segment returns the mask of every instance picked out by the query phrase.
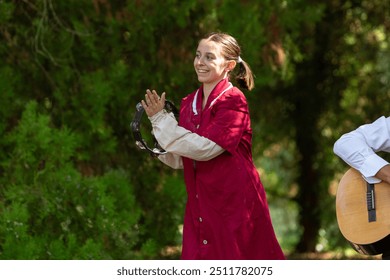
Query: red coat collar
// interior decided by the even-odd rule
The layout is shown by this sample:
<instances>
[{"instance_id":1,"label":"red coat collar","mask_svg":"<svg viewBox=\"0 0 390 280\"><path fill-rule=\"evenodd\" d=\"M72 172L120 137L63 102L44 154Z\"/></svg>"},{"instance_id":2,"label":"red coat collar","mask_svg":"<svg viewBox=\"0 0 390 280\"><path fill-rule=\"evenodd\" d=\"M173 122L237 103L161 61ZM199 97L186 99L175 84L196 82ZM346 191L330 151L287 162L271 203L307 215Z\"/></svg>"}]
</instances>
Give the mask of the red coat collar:
<instances>
[{"instance_id":1,"label":"red coat collar","mask_svg":"<svg viewBox=\"0 0 390 280\"><path fill-rule=\"evenodd\" d=\"M212 102L216 100L219 96L219 95L225 91L230 87L232 87L232 84L230 83L228 78L225 78L218 83L211 92L209 96L206 104L205 109L209 108ZM195 115L200 112L202 111L203 90L203 84L197 91L194 97L197 99L193 101L193 111ZM196 109L195 106L195 101L196 103Z\"/></svg>"}]
</instances>

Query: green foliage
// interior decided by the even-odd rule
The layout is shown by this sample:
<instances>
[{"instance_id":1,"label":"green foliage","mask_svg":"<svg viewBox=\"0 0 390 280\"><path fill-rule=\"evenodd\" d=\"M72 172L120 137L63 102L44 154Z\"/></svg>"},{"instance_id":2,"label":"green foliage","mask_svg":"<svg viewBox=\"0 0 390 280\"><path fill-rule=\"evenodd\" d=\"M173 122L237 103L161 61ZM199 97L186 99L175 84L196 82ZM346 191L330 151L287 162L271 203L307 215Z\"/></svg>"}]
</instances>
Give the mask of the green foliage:
<instances>
[{"instance_id":1,"label":"green foliage","mask_svg":"<svg viewBox=\"0 0 390 280\"><path fill-rule=\"evenodd\" d=\"M146 259L155 258L162 258L166 247L174 247L180 245L182 240L180 226L183 220L185 201L185 190L184 181L181 175L175 174L168 176L163 174L170 172L166 166L160 170L155 167L150 166L144 171L150 175L139 176L136 193L143 211L142 216L143 221L140 225L141 238L146 241L142 246L142 252L144 249L146 253L142 257ZM158 173L158 176L149 176L153 173ZM147 195L142 194L147 193Z\"/></svg>"},{"instance_id":2,"label":"green foliage","mask_svg":"<svg viewBox=\"0 0 390 280\"><path fill-rule=\"evenodd\" d=\"M147 88L167 93L167 97L178 105L181 98L198 87L192 64L194 52L199 38L210 31L221 30L235 35L243 48L242 58L249 63L255 75L256 89L247 95L251 109L254 148L253 153L259 166L268 195L275 227L285 250L291 252L299 242L307 243L305 250L312 250L320 247L324 250L347 246L337 230L334 209L334 192L328 191L346 167L332 152L332 144L342 133L389 111L390 84L389 53L389 0L339 1L313 1L299 0L277 1L207 1L138 1L10 1L0 2L0 54L2 61L0 68L0 150L0 258L33 259L111 258L130 259L177 258L165 255L166 248L179 247L181 242L180 226L182 222L186 194L181 172L170 169L136 148L129 127L137 103L142 99ZM306 236L305 229L312 229L310 237Z\"/></svg>"},{"instance_id":3,"label":"green foliage","mask_svg":"<svg viewBox=\"0 0 390 280\"><path fill-rule=\"evenodd\" d=\"M3 24L10 20L12 18L12 14L14 9L14 7L13 3L8 3L2 2L0 6L0 24Z\"/></svg>"},{"instance_id":4,"label":"green foliage","mask_svg":"<svg viewBox=\"0 0 390 280\"><path fill-rule=\"evenodd\" d=\"M7 138L10 154L8 161L2 164L4 175L1 181L1 191L0 210L2 214L0 221L0 258L5 259L125 259L135 258L135 252L131 250L137 243L139 234L136 226L140 216L140 210L125 172L119 170L106 172L105 176L85 177L76 170L71 160L77 154L78 138L66 128L56 129L51 126L50 118L46 115L38 113L37 102L29 102L18 125Z\"/></svg>"}]
</instances>

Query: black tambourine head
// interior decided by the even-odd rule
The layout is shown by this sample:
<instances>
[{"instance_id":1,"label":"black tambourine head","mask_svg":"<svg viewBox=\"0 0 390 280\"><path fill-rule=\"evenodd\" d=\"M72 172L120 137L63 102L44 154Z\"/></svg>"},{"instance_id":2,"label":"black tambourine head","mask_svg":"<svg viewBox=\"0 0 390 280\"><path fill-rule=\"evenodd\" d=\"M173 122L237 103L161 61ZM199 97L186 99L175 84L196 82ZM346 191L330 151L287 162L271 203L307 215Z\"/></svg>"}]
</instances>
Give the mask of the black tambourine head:
<instances>
[{"instance_id":1,"label":"black tambourine head","mask_svg":"<svg viewBox=\"0 0 390 280\"><path fill-rule=\"evenodd\" d=\"M142 118L144 114L144 109L140 101L136 106L136 111L134 115L133 119L130 125L135 143L139 149L147 151L154 157L168 153L163 149L162 149L158 143L157 139L152 135L153 141L153 148L149 147L146 140L142 137L141 128L141 124ZM179 116L179 111L176 107L173 102L166 99L164 109L169 112L173 113L177 120Z\"/></svg>"}]
</instances>

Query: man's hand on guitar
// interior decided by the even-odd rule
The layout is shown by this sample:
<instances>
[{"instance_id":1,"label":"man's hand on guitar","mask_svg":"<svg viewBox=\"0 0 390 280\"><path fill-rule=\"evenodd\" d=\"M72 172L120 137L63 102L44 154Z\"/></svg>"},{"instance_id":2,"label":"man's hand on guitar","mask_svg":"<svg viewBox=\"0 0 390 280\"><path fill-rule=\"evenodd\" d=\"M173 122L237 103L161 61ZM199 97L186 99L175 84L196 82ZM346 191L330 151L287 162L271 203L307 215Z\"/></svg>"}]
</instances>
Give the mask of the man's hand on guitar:
<instances>
[{"instance_id":1,"label":"man's hand on guitar","mask_svg":"<svg viewBox=\"0 0 390 280\"><path fill-rule=\"evenodd\" d=\"M376 177L390 184L390 164L389 164L387 165L386 165L379 170L375 176Z\"/></svg>"}]
</instances>

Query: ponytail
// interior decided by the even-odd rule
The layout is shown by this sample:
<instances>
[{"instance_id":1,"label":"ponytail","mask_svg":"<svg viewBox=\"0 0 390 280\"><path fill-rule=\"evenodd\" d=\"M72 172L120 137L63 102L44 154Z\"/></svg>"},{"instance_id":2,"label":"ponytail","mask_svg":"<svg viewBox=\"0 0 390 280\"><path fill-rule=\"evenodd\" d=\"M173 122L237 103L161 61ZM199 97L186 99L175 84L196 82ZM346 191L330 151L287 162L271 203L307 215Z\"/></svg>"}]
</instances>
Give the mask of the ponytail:
<instances>
[{"instance_id":1,"label":"ponytail","mask_svg":"<svg viewBox=\"0 0 390 280\"><path fill-rule=\"evenodd\" d=\"M239 57L237 62L238 66L238 71L235 77L236 80L239 87L246 89L250 91L254 88L254 77L250 67L248 63L247 63Z\"/></svg>"},{"instance_id":2,"label":"ponytail","mask_svg":"<svg viewBox=\"0 0 390 280\"><path fill-rule=\"evenodd\" d=\"M236 39L230 35L226 33L218 32L213 32L206 35L203 39L210 40L214 41L222 46L223 54L227 60L235 60L238 65L238 70L235 78L237 82L238 86L244 89L251 90L254 88L254 77L251 70L249 65L240 57L241 49Z\"/></svg>"}]
</instances>

